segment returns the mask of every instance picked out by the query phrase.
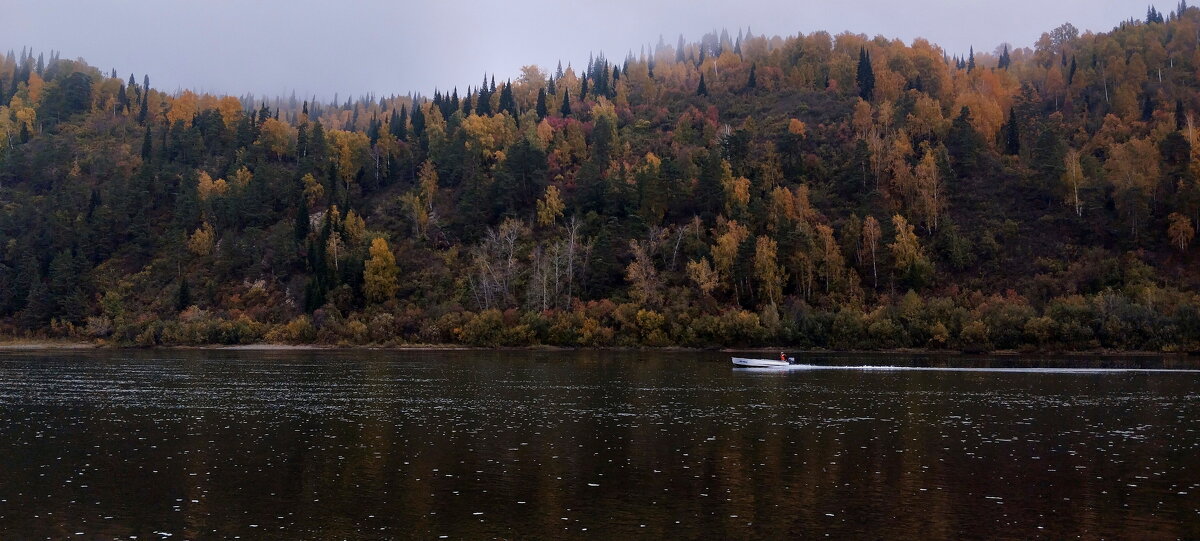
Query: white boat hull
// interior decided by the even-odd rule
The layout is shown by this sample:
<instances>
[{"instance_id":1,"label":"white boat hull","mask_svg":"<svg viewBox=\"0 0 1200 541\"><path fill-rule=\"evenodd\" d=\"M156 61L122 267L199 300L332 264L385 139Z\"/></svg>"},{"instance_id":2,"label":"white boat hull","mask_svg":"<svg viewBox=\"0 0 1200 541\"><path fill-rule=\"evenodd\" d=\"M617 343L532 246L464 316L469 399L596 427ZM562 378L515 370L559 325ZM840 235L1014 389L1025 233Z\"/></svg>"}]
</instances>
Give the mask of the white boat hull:
<instances>
[{"instance_id":1,"label":"white boat hull","mask_svg":"<svg viewBox=\"0 0 1200 541\"><path fill-rule=\"evenodd\" d=\"M788 362L780 360L768 359L754 359L733 357L732 360L733 365L738 367L757 368L784 368L789 366Z\"/></svg>"}]
</instances>

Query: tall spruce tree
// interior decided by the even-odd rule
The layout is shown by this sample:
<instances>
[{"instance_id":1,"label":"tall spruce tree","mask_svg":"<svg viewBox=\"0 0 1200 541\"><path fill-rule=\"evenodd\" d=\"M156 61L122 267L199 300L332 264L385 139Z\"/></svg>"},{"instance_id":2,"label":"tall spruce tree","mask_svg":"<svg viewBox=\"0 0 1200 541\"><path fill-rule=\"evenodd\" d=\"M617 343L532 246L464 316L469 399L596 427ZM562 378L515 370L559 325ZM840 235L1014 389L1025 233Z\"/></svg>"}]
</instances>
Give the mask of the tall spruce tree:
<instances>
[{"instance_id":1,"label":"tall spruce tree","mask_svg":"<svg viewBox=\"0 0 1200 541\"><path fill-rule=\"evenodd\" d=\"M141 156L144 161L150 159L152 152L152 145L151 128L147 125L145 132L141 149Z\"/></svg>"},{"instance_id":2,"label":"tall spruce tree","mask_svg":"<svg viewBox=\"0 0 1200 541\"><path fill-rule=\"evenodd\" d=\"M504 84L500 93L499 104L500 112L508 112L514 119L517 115L517 110L515 100L512 91L512 85L510 80Z\"/></svg>"},{"instance_id":3,"label":"tall spruce tree","mask_svg":"<svg viewBox=\"0 0 1200 541\"><path fill-rule=\"evenodd\" d=\"M539 120L544 119L548 114L546 99L546 88L540 88L538 93L536 107L536 113L538 116Z\"/></svg>"},{"instance_id":4,"label":"tall spruce tree","mask_svg":"<svg viewBox=\"0 0 1200 541\"><path fill-rule=\"evenodd\" d=\"M192 303L192 299L189 284L186 277L182 277L176 293L175 308L177 312L181 312L189 307Z\"/></svg>"},{"instance_id":5,"label":"tall spruce tree","mask_svg":"<svg viewBox=\"0 0 1200 541\"><path fill-rule=\"evenodd\" d=\"M310 222L309 209L307 197L302 195L297 210L294 221L294 230L296 241L302 244L307 238L311 229Z\"/></svg>"},{"instance_id":6,"label":"tall spruce tree","mask_svg":"<svg viewBox=\"0 0 1200 541\"><path fill-rule=\"evenodd\" d=\"M1018 118L1014 108L1010 107L1009 120L1006 127L1006 142L1005 153L1009 155L1020 155L1020 132Z\"/></svg>"},{"instance_id":7,"label":"tall spruce tree","mask_svg":"<svg viewBox=\"0 0 1200 541\"><path fill-rule=\"evenodd\" d=\"M872 100L875 83L875 77L869 54L863 46L860 51L856 74L856 80L861 98L868 101Z\"/></svg>"},{"instance_id":8,"label":"tall spruce tree","mask_svg":"<svg viewBox=\"0 0 1200 541\"><path fill-rule=\"evenodd\" d=\"M570 116L572 112L570 102L569 90L564 88L563 91L563 98L561 108L560 110L562 117L566 118Z\"/></svg>"},{"instance_id":9,"label":"tall spruce tree","mask_svg":"<svg viewBox=\"0 0 1200 541\"><path fill-rule=\"evenodd\" d=\"M487 78L485 75L483 84L478 91L478 97L475 106L476 114L480 116L486 116L492 114L490 99L491 95L488 91Z\"/></svg>"}]
</instances>

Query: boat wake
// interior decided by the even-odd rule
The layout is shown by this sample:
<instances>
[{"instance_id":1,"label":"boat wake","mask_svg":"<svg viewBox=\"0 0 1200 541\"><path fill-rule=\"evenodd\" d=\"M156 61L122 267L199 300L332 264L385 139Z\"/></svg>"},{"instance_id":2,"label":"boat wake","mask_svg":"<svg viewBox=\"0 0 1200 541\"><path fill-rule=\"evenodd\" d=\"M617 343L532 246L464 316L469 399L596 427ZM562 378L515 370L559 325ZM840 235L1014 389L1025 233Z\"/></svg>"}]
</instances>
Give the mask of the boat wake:
<instances>
[{"instance_id":1,"label":"boat wake","mask_svg":"<svg viewBox=\"0 0 1200 541\"><path fill-rule=\"evenodd\" d=\"M838 366L805 364L795 364L786 366L756 368L738 367L739 370L768 371L853 371L876 372L972 372L995 373L1028 373L1051 374L1107 374L1130 373L1200 373L1200 369L1135 368L1065 368L1023 367L933 367L870 365L842 365Z\"/></svg>"}]
</instances>

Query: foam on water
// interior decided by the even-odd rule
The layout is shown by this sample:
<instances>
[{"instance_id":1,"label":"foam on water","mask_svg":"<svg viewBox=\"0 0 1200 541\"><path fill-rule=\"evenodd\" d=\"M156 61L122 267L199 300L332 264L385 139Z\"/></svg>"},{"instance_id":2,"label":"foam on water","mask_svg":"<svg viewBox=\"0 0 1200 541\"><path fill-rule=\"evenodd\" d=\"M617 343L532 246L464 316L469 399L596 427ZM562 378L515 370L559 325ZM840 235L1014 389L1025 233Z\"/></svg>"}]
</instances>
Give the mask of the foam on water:
<instances>
[{"instance_id":1,"label":"foam on water","mask_svg":"<svg viewBox=\"0 0 1200 541\"><path fill-rule=\"evenodd\" d=\"M797 364L784 367L733 367L738 371L769 372L815 370L838 371L895 372L903 371L926 372L971 372L994 373L1051 374L1111 374L1134 373L1167 373L1200 374L1200 370L1192 369L1123 368L1054 368L1032 367L933 367L886 365L829 365Z\"/></svg>"}]
</instances>

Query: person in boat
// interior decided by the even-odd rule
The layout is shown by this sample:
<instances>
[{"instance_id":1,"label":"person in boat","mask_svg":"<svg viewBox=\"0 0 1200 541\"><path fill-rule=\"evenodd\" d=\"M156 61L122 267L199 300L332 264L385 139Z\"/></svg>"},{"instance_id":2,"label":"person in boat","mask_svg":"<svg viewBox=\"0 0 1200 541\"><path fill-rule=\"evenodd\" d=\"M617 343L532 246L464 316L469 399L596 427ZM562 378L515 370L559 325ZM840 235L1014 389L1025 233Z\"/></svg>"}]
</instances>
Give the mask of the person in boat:
<instances>
[{"instance_id":1,"label":"person in boat","mask_svg":"<svg viewBox=\"0 0 1200 541\"><path fill-rule=\"evenodd\" d=\"M780 360L785 363L789 361L788 360L784 352L781 351L780 356Z\"/></svg>"}]
</instances>

